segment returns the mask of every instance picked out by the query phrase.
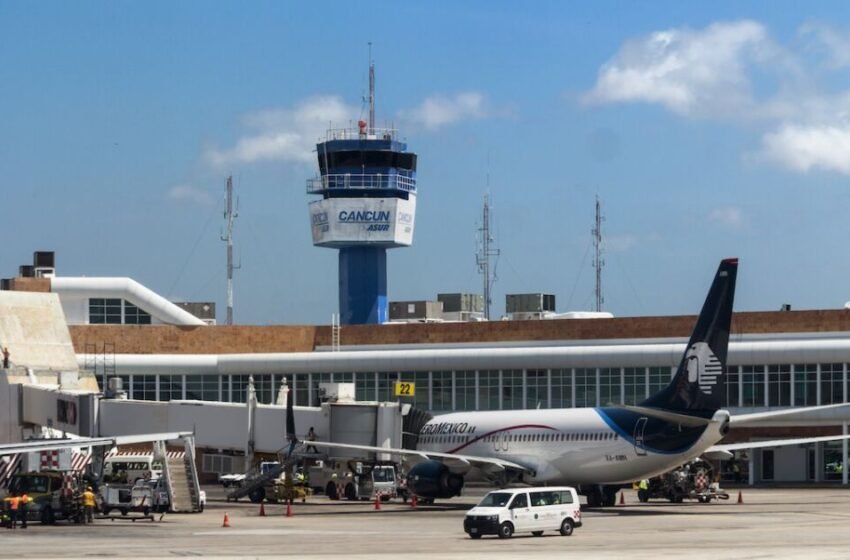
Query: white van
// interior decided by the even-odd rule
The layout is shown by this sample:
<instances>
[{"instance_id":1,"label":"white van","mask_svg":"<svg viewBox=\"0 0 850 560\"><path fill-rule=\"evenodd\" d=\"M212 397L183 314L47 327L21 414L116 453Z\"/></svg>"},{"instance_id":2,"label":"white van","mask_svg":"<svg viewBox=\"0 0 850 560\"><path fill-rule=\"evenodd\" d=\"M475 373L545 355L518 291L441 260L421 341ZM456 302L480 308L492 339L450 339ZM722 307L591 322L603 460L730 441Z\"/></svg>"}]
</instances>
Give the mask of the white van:
<instances>
[{"instance_id":1,"label":"white van","mask_svg":"<svg viewBox=\"0 0 850 560\"><path fill-rule=\"evenodd\" d=\"M543 488L504 489L493 491L486 495L478 505L466 513L463 530L474 540L486 534L496 534L501 538L509 538L516 532L529 532L538 537L548 530L556 530L565 536L571 535L574 528L582 525L579 499L574 487L547 487Z\"/></svg>"},{"instance_id":2,"label":"white van","mask_svg":"<svg viewBox=\"0 0 850 560\"><path fill-rule=\"evenodd\" d=\"M104 463L103 476L104 482L131 484L146 480L155 480L161 477L162 473L162 464L158 461L154 461L152 454L135 454L133 455L118 455L107 457Z\"/></svg>"}]
</instances>

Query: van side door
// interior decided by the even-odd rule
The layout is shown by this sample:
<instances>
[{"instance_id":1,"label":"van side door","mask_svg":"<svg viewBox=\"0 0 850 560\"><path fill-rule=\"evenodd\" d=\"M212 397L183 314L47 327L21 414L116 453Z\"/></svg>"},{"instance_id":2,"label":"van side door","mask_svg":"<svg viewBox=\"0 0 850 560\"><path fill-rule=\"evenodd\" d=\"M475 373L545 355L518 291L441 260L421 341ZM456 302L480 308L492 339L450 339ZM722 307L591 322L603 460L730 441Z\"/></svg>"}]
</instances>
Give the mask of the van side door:
<instances>
[{"instance_id":1,"label":"van side door","mask_svg":"<svg viewBox=\"0 0 850 560\"><path fill-rule=\"evenodd\" d=\"M524 491L523 493L517 493L509 505L509 509L511 514L511 520L514 526L515 532L534 530L533 518L527 495Z\"/></svg>"}]
</instances>

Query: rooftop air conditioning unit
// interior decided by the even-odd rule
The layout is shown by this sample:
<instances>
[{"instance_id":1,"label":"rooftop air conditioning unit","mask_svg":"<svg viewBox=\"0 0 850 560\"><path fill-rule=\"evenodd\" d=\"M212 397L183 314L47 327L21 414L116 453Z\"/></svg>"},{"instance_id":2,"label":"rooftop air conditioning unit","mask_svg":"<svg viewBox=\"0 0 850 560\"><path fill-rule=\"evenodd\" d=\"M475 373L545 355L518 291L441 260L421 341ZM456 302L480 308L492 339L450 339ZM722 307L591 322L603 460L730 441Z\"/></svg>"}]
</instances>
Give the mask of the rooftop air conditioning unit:
<instances>
[{"instance_id":1,"label":"rooftop air conditioning unit","mask_svg":"<svg viewBox=\"0 0 850 560\"><path fill-rule=\"evenodd\" d=\"M35 277L44 278L51 278L55 277L55 268L49 267L35 267L34 270Z\"/></svg>"}]
</instances>

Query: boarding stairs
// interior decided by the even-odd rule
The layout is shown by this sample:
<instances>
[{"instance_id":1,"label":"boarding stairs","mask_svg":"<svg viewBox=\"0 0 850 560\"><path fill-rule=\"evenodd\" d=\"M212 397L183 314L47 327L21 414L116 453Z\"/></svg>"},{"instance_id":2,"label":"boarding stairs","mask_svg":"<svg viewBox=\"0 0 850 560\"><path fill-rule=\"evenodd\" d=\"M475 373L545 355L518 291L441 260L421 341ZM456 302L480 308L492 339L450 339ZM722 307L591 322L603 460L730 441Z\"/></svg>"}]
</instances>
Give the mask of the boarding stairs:
<instances>
[{"instance_id":1,"label":"boarding stairs","mask_svg":"<svg viewBox=\"0 0 850 560\"><path fill-rule=\"evenodd\" d=\"M199 480L195 462L194 437L184 437L184 452L181 456L169 457L167 453L162 453L163 474L166 484L170 505L170 512L197 512L201 511ZM164 452L164 442L158 442Z\"/></svg>"}]
</instances>

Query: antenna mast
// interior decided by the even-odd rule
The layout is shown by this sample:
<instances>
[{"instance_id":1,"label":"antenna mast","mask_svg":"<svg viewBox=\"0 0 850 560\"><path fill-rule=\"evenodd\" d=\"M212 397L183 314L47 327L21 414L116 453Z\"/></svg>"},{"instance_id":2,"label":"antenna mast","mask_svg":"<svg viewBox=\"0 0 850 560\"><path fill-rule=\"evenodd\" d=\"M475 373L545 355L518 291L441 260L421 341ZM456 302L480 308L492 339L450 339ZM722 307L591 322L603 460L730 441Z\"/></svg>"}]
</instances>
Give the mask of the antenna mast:
<instances>
[{"instance_id":1,"label":"antenna mast","mask_svg":"<svg viewBox=\"0 0 850 560\"><path fill-rule=\"evenodd\" d=\"M595 269L595 311L599 312L602 311L602 305L604 302L602 287L602 272L605 262L602 256L603 251L601 226L604 218L601 214L601 207L598 194L595 201L595 226L592 231L595 254L593 265Z\"/></svg>"},{"instance_id":2,"label":"antenna mast","mask_svg":"<svg viewBox=\"0 0 850 560\"><path fill-rule=\"evenodd\" d=\"M225 219L226 234L220 238L227 243L227 310L226 325L233 325L233 271L240 267L233 264L233 231L234 221L238 214L234 209L232 191L233 191L232 176L228 176L226 184L226 206L224 215Z\"/></svg>"},{"instance_id":3,"label":"antenna mast","mask_svg":"<svg viewBox=\"0 0 850 560\"><path fill-rule=\"evenodd\" d=\"M374 134L375 120L375 66L371 54L372 43L369 41L369 121L369 129L370 133Z\"/></svg>"},{"instance_id":4,"label":"antenna mast","mask_svg":"<svg viewBox=\"0 0 850 560\"><path fill-rule=\"evenodd\" d=\"M480 240L479 251L476 256L476 262L478 266L479 273L483 275L484 299L484 310L486 319L490 320L490 307L492 302L491 295L491 288L496 279L495 268L492 276L490 270L490 256L498 257L501 251L497 248L493 249L490 245L495 241L490 232L490 216L489 195L485 195L484 200L482 218L482 224L479 230Z\"/></svg>"}]
</instances>

